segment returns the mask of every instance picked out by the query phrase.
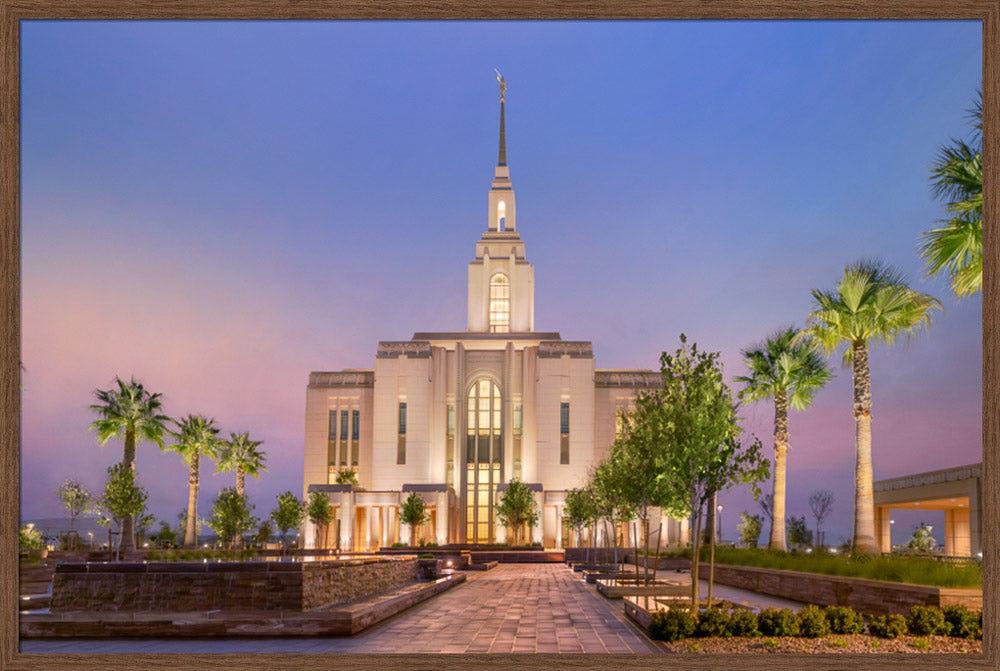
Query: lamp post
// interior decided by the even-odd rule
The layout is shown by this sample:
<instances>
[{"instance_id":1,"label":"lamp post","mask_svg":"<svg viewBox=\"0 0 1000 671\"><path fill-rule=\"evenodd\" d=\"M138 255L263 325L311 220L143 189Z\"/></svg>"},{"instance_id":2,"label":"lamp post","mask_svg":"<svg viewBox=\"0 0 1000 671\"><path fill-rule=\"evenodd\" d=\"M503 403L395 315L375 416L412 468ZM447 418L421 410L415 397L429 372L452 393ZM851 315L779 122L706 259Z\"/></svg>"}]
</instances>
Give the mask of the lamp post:
<instances>
[{"instance_id":1,"label":"lamp post","mask_svg":"<svg viewBox=\"0 0 1000 671\"><path fill-rule=\"evenodd\" d=\"M890 528L890 537L889 550L891 553L893 545L892 540L892 531L895 520L891 519L889 520Z\"/></svg>"},{"instance_id":2,"label":"lamp post","mask_svg":"<svg viewBox=\"0 0 1000 671\"><path fill-rule=\"evenodd\" d=\"M718 542L721 543L722 541L722 536L721 515L723 507L720 503L717 507L717 524Z\"/></svg>"}]
</instances>

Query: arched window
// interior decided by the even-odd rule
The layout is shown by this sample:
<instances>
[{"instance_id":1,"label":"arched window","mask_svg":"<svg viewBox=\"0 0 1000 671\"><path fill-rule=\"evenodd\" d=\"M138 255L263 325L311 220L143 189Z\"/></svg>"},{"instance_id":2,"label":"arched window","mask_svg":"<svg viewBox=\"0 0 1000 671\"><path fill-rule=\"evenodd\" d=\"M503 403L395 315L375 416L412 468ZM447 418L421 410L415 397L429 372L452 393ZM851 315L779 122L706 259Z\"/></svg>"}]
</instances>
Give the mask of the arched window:
<instances>
[{"instance_id":1,"label":"arched window","mask_svg":"<svg viewBox=\"0 0 1000 671\"><path fill-rule=\"evenodd\" d=\"M497 208L497 213L498 231L505 231L505 201L499 201Z\"/></svg>"},{"instance_id":2,"label":"arched window","mask_svg":"<svg viewBox=\"0 0 1000 671\"><path fill-rule=\"evenodd\" d=\"M502 274L495 274L490 281L489 322L489 331L495 333L505 333L510 331L510 286L508 278Z\"/></svg>"},{"instance_id":3,"label":"arched window","mask_svg":"<svg viewBox=\"0 0 1000 671\"><path fill-rule=\"evenodd\" d=\"M495 515L493 502L497 486L501 481L501 465L503 458L502 411L502 400L499 387L489 378L479 378L470 388L467 399L466 490L466 543L488 543L494 540Z\"/></svg>"}]
</instances>

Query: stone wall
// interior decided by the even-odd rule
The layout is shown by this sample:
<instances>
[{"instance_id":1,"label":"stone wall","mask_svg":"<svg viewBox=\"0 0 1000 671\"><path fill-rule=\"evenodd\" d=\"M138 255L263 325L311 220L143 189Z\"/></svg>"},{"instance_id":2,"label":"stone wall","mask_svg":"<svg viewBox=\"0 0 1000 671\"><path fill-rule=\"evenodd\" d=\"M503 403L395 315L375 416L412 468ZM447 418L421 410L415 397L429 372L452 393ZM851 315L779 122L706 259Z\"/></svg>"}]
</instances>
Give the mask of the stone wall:
<instances>
[{"instance_id":1,"label":"stone wall","mask_svg":"<svg viewBox=\"0 0 1000 671\"><path fill-rule=\"evenodd\" d=\"M907 614L913 605L930 605L941 606L957 604L976 609L982 608L982 590L975 589L944 588L792 571L716 564L715 579L717 583L821 606L833 605L846 606L867 614ZM702 564L703 570L707 571L707 564Z\"/></svg>"},{"instance_id":2,"label":"stone wall","mask_svg":"<svg viewBox=\"0 0 1000 671\"><path fill-rule=\"evenodd\" d=\"M368 558L307 562L196 562L106 563L61 564L57 566L53 583L52 611L124 611L288 610L302 611L384 590L416 580L417 560L413 558Z\"/></svg>"}]
</instances>

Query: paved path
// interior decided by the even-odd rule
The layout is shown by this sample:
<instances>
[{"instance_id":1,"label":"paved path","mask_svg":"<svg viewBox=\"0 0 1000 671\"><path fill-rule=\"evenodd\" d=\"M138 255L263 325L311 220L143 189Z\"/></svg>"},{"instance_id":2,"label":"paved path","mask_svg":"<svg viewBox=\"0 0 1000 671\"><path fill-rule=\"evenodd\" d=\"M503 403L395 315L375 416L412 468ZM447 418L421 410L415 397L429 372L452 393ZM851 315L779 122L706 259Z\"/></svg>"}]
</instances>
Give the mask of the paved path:
<instances>
[{"instance_id":1,"label":"paved path","mask_svg":"<svg viewBox=\"0 0 1000 671\"><path fill-rule=\"evenodd\" d=\"M501 564L486 573L470 572L468 581L357 635L343 638L213 639L22 640L22 653L253 653L257 652L334 653L637 653L663 652L665 648L649 641L637 627L625 618L621 600L608 601L564 564Z\"/></svg>"}]
</instances>

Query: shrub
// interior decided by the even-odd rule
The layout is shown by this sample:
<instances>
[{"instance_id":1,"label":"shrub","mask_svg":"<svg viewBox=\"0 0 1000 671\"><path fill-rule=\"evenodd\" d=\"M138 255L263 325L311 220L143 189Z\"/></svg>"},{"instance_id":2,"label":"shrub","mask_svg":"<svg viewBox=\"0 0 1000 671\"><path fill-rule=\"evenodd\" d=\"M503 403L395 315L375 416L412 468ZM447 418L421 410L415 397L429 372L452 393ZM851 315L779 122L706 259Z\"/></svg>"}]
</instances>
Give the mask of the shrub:
<instances>
[{"instance_id":1,"label":"shrub","mask_svg":"<svg viewBox=\"0 0 1000 671\"><path fill-rule=\"evenodd\" d=\"M686 609L680 608L672 608L666 611L659 611L653 614L648 629L649 636L654 639L670 642L689 637L695 632L696 622L692 613Z\"/></svg>"},{"instance_id":2,"label":"shrub","mask_svg":"<svg viewBox=\"0 0 1000 671\"><path fill-rule=\"evenodd\" d=\"M917 636L938 635L947 635L950 631L951 627L946 621L943 613L940 608L933 606L924 606L916 605L911 608L907 621L907 626L910 634Z\"/></svg>"},{"instance_id":3,"label":"shrub","mask_svg":"<svg viewBox=\"0 0 1000 671\"><path fill-rule=\"evenodd\" d=\"M930 650L930 643L928 639L924 637L914 638L911 645L915 648L921 650Z\"/></svg>"},{"instance_id":4,"label":"shrub","mask_svg":"<svg viewBox=\"0 0 1000 671\"><path fill-rule=\"evenodd\" d=\"M838 606L828 606L824 611L829 624L831 633L848 635L859 634L864 631L864 621L861 615L848 607Z\"/></svg>"},{"instance_id":5,"label":"shrub","mask_svg":"<svg viewBox=\"0 0 1000 671\"><path fill-rule=\"evenodd\" d=\"M729 626L729 631L731 635L741 637L755 637L761 635L758 625L758 615L752 611L739 609L733 611L730 617Z\"/></svg>"},{"instance_id":6,"label":"shrub","mask_svg":"<svg viewBox=\"0 0 1000 671\"><path fill-rule=\"evenodd\" d=\"M974 612L963 606L957 605L946 606L942 609L944 619L950 627L950 635L954 637L965 638L976 638L982 635L981 626L981 613Z\"/></svg>"},{"instance_id":7,"label":"shrub","mask_svg":"<svg viewBox=\"0 0 1000 671\"><path fill-rule=\"evenodd\" d=\"M872 635L880 638L893 639L906 633L906 620L902 615L896 614L874 616L871 618L868 625L869 631Z\"/></svg>"},{"instance_id":8,"label":"shrub","mask_svg":"<svg viewBox=\"0 0 1000 671\"><path fill-rule=\"evenodd\" d=\"M422 553L418 554L418 559L434 559L435 555L431 553Z\"/></svg>"},{"instance_id":9,"label":"shrub","mask_svg":"<svg viewBox=\"0 0 1000 671\"><path fill-rule=\"evenodd\" d=\"M797 613L797 617L800 635L809 638L818 638L827 635L830 631L829 623L823 611L813 605L811 605Z\"/></svg>"},{"instance_id":10,"label":"shrub","mask_svg":"<svg viewBox=\"0 0 1000 671\"><path fill-rule=\"evenodd\" d=\"M728 612L718 607L713 607L700 612L697 618L697 624L694 635L698 637L727 637L731 635L729 629L730 616Z\"/></svg>"},{"instance_id":11,"label":"shrub","mask_svg":"<svg viewBox=\"0 0 1000 671\"><path fill-rule=\"evenodd\" d=\"M19 530L19 545L21 550L37 550L44 548L44 542L42 534L40 530L36 529L34 523L29 523Z\"/></svg>"},{"instance_id":12,"label":"shrub","mask_svg":"<svg viewBox=\"0 0 1000 671\"><path fill-rule=\"evenodd\" d=\"M797 636L799 633L799 626L795 613L788 609L766 608L759 613L758 620L758 626L762 634L766 636Z\"/></svg>"},{"instance_id":13,"label":"shrub","mask_svg":"<svg viewBox=\"0 0 1000 671\"><path fill-rule=\"evenodd\" d=\"M406 543L399 542L396 542L392 543L391 547L395 548L402 547L407 547Z\"/></svg>"}]
</instances>

